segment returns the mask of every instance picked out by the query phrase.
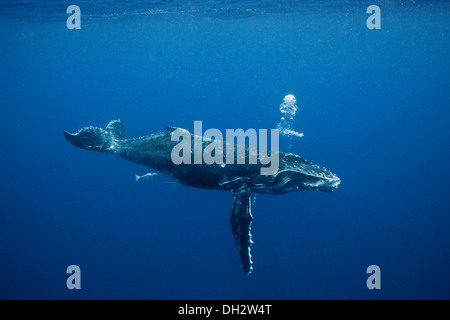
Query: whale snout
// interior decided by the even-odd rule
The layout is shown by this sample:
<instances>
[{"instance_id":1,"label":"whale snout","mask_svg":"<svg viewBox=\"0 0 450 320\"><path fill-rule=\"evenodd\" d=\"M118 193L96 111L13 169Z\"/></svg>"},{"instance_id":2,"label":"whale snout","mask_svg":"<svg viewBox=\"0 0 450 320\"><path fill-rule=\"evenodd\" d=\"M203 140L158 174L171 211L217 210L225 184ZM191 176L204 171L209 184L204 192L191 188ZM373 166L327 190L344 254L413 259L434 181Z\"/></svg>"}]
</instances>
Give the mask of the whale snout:
<instances>
[{"instance_id":1,"label":"whale snout","mask_svg":"<svg viewBox=\"0 0 450 320\"><path fill-rule=\"evenodd\" d=\"M318 190L324 192L331 192L338 187L341 182L340 178L335 175L333 175L333 177L325 181L320 185L318 186Z\"/></svg>"}]
</instances>

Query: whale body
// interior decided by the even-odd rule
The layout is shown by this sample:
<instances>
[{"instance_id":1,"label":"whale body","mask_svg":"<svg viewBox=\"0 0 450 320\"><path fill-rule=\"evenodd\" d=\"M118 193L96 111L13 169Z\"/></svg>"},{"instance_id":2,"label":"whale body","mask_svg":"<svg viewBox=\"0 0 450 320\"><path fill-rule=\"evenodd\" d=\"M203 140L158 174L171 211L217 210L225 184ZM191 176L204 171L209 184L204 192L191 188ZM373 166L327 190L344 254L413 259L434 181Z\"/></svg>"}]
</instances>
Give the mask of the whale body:
<instances>
[{"instance_id":1,"label":"whale body","mask_svg":"<svg viewBox=\"0 0 450 320\"><path fill-rule=\"evenodd\" d=\"M233 203L230 221L232 231L239 253L244 274L249 274L253 270L250 249L252 244L251 225L253 218L251 211L251 193L280 194L305 190L315 190L330 192L337 188L340 183L340 179L330 171L308 161L297 155L290 153L279 152L279 162L277 170L272 174L262 175L260 171L262 164L249 164L249 160L240 165L236 161L232 164L181 163L176 165L172 160L171 156L173 148L179 143L172 140L172 133L176 130L186 130L167 126L165 131L138 138L130 139L124 139L125 128L120 120L112 120L105 129L91 126L83 128L73 134L63 130L64 137L72 144L78 147L95 151L113 153L127 160L155 169L176 179L183 185L206 189L212 189L230 191L233 197ZM248 158L253 152L258 154L258 148L245 145L245 157ZM201 145L204 150L213 140L203 139ZM194 142L194 136L188 132L191 136ZM228 145L228 141L223 144Z\"/></svg>"}]
</instances>

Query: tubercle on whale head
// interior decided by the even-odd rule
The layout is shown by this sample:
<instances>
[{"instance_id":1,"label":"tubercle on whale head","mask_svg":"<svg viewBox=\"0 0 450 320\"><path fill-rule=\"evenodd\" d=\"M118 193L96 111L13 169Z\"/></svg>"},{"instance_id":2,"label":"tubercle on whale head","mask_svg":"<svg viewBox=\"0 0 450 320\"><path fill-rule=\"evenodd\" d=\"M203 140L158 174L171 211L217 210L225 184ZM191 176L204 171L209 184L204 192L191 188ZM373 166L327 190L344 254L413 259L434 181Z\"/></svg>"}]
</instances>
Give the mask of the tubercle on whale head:
<instances>
[{"instance_id":1,"label":"tubercle on whale head","mask_svg":"<svg viewBox=\"0 0 450 320\"><path fill-rule=\"evenodd\" d=\"M330 192L334 191L338 187L341 182L340 178L335 175L333 175L334 177L328 180L323 182L317 189L320 191L325 192Z\"/></svg>"},{"instance_id":2,"label":"tubercle on whale head","mask_svg":"<svg viewBox=\"0 0 450 320\"><path fill-rule=\"evenodd\" d=\"M317 166L317 171L309 172L304 173L307 177L303 183L303 189L312 190L318 190L324 192L331 192L336 189L339 185L341 181L339 177L338 177L330 171L329 171L324 168Z\"/></svg>"},{"instance_id":3,"label":"tubercle on whale head","mask_svg":"<svg viewBox=\"0 0 450 320\"><path fill-rule=\"evenodd\" d=\"M282 192L289 192L305 190L318 190L324 192L331 192L338 187L341 181L339 177L330 171L320 166L307 161L297 155L287 154L281 159L281 165L280 169L276 175L274 182L281 191Z\"/></svg>"},{"instance_id":4,"label":"tubercle on whale head","mask_svg":"<svg viewBox=\"0 0 450 320\"><path fill-rule=\"evenodd\" d=\"M304 172L297 170L288 169L279 172L276 177L274 184L275 185L274 189L279 191L279 193L286 193L305 190L318 190L324 192L331 192L339 186L340 180L337 176L333 174L325 176L318 176L314 175L309 172Z\"/></svg>"}]
</instances>

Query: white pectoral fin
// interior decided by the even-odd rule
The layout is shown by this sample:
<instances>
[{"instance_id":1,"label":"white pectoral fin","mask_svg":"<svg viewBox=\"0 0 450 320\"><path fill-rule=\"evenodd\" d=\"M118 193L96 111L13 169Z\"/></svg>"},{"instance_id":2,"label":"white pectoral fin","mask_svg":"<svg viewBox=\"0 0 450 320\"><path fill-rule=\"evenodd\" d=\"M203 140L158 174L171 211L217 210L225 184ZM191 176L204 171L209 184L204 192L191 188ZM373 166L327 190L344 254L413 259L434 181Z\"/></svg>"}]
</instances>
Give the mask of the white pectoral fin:
<instances>
[{"instance_id":1,"label":"white pectoral fin","mask_svg":"<svg viewBox=\"0 0 450 320\"><path fill-rule=\"evenodd\" d=\"M233 197L233 206L230 221L233 234L239 253L243 269L243 274L249 274L252 270L252 264L250 251L250 247L253 243L251 239L251 224L253 218L251 212L251 191L247 184L243 184L232 191Z\"/></svg>"}]
</instances>

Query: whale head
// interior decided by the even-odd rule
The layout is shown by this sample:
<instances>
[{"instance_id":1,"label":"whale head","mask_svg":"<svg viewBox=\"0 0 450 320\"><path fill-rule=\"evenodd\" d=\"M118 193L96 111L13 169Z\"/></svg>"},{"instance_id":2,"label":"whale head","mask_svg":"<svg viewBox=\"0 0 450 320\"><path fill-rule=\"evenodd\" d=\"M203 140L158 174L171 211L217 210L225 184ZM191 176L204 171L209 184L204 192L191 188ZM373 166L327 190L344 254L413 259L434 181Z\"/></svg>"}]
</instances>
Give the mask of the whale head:
<instances>
[{"instance_id":1,"label":"whale head","mask_svg":"<svg viewBox=\"0 0 450 320\"><path fill-rule=\"evenodd\" d=\"M274 176L273 184L276 185L274 189L275 193L285 193L306 190L317 190L325 192L331 192L338 187L341 181L339 177L325 168L305 160L299 156L287 153L280 157L280 168Z\"/></svg>"}]
</instances>

